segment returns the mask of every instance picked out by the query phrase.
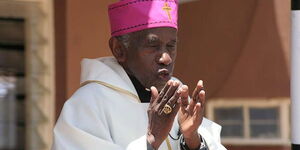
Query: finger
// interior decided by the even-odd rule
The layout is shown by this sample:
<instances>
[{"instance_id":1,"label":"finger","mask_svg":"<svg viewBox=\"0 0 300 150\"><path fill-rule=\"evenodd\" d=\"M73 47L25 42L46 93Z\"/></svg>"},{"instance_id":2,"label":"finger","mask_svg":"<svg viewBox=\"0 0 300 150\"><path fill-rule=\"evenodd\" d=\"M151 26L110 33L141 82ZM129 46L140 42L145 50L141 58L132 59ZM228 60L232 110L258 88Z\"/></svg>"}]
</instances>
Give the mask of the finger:
<instances>
[{"instance_id":1,"label":"finger","mask_svg":"<svg viewBox=\"0 0 300 150\"><path fill-rule=\"evenodd\" d=\"M151 85L150 91L151 89L151 94L150 105L154 104L157 99L158 95L158 92L156 87L152 86Z\"/></svg>"},{"instance_id":2,"label":"finger","mask_svg":"<svg viewBox=\"0 0 300 150\"><path fill-rule=\"evenodd\" d=\"M181 88L178 88L174 93L172 97L170 99L166 104L167 104L173 108L175 107L175 106L178 102L178 100L181 94Z\"/></svg>"},{"instance_id":3,"label":"finger","mask_svg":"<svg viewBox=\"0 0 300 150\"><path fill-rule=\"evenodd\" d=\"M206 91L202 90L199 92L199 96L202 109L203 108L205 104L205 92Z\"/></svg>"},{"instance_id":4,"label":"finger","mask_svg":"<svg viewBox=\"0 0 300 150\"><path fill-rule=\"evenodd\" d=\"M178 112L180 107L179 102L180 101L177 101L174 108L173 109L172 114L173 112L172 117L176 116Z\"/></svg>"},{"instance_id":5,"label":"finger","mask_svg":"<svg viewBox=\"0 0 300 150\"><path fill-rule=\"evenodd\" d=\"M185 85L184 84L181 88L180 103L182 108L185 109L186 109L189 103L188 100L188 93L189 95L188 90L188 86Z\"/></svg>"},{"instance_id":6,"label":"finger","mask_svg":"<svg viewBox=\"0 0 300 150\"><path fill-rule=\"evenodd\" d=\"M158 99L156 103L160 103L166 93L170 87L173 83L172 79L171 81L170 79L165 85L161 91L160 91Z\"/></svg>"},{"instance_id":7,"label":"finger","mask_svg":"<svg viewBox=\"0 0 300 150\"><path fill-rule=\"evenodd\" d=\"M177 81L173 81L171 85L167 91L162 99L162 101L160 102L163 106L164 105L169 101L170 101L171 97L174 95L177 90L179 86L179 82Z\"/></svg>"},{"instance_id":8,"label":"finger","mask_svg":"<svg viewBox=\"0 0 300 150\"><path fill-rule=\"evenodd\" d=\"M193 92L192 97L193 100L198 102L199 100L199 96L198 95L201 90L202 88L203 90L203 81L201 80L199 80L196 86L196 87Z\"/></svg>"},{"instance_id":9,"label":"finger","mask_svg":"<svg viewBox=\"0 0 300 150\"><path fill-rule=\"evenodd\" d=\"M203 90L203 81L201 80L199 80L194 91L193 90L192 99L189 106L188 105L188 110L191 115L194 111L194 108L197 103L200 102L200 97L199 95L201 90Z\"/></svg>"},{"instance_id":10,"label":"finger","mask_svg":"<svg viewBox=\"0 0 300 150\"><path fill-rule=\"evenodd\" d=\"M197 103L198 102L192 99L191 101L190 99L189 106L188 104L187 111L190 113L188 114L193 114L195 107L195 106Z\"/></svg>"},{"instance_id":11,"label":"finger","mask_svg":"<svg viewBox=\"0 0 300 150\"><path fill-rule=\"evenodd\" d=\"M193 116L194 118L192 119L196 120L201 118L202 114L202 108L201 103L197 103L195 106Z\"/></svg>"},{"instance_id":12,"label":"finger","mask_svg":"<svg viewBox=\"0 0 300 150\"><path fill-rule=\"evenodd\" d=\"M162 99L160 103L159 110L161 110L170 99L175 92L178 88L179 87L179 83L178 81L174 81L172 85L171 85L166 93Z\"/></svg>"}]
</instances>

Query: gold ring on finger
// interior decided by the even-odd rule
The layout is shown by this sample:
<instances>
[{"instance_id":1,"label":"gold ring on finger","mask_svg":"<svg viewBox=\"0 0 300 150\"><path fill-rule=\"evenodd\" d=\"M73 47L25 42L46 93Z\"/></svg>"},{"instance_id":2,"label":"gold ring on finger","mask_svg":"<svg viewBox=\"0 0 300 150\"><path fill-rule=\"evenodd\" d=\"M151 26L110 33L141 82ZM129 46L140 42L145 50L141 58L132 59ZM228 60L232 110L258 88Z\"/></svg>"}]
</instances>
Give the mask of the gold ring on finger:
<instances>
[{"instance_id":1,"label":"gold ring on finger","mask_svg":"<svg viewBox=\"0 0 300 150\"><path fill-rule=\"evenodd\" d=\"M166 104L163 109L163 112L166 114L170 114L172 111L172 109L170 105Z\"/></svg>"}]
</instances>

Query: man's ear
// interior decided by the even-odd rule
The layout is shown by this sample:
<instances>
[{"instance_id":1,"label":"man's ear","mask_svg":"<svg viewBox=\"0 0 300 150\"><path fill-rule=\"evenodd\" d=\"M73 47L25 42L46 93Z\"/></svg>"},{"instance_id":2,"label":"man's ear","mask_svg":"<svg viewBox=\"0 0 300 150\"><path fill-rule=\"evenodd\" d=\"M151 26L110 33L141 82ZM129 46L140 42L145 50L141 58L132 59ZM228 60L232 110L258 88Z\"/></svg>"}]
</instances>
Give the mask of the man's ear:
<instances>
[{"instance_id":1,"label":"man's ear","mask_svg":"<svg viewBox=\"0 0 300 150\"><path fill-rule=\"evenodd\" d=\"M127 58L126 55L127 57L126 53L127 51L123 45L117 38L113 37L111 37L109 41L109 46L111 50L111 51L114 56L118 61L119 62L125 62L126 58Z\"/></svg>"}]
</instances>

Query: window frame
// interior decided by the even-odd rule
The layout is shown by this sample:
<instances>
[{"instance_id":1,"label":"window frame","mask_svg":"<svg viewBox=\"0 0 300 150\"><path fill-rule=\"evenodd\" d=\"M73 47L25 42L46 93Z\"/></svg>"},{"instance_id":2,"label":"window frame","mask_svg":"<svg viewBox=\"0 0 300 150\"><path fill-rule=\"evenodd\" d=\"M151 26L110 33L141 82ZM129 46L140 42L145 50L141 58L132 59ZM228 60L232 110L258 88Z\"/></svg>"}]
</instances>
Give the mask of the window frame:
<instances>
[{"instance_id":1,"label":"window frame","mask_svg":"<svg viewBox=\"0 0 300 150\"><path fill-rule=\"evenodd\" d=\"M243 108L244 126L244 138L222 138L222 143L226 145L226 144L235 145L290 145L290 98L284 97L282 98L274 98L270 99L258 98L225 98L211 99L207 102L206 106L206 110L207 116L210 120L215 120L214 115L214 108L224 108L241 107ZM271 107L279 107L279 119L280 137L272 139L256 138L250 138L250 119L249 108L269 108Z\"/></svg>"},{"instance_id":2,"label":"window frame","mask_svg":"<svg viewBox=\"0 0 300 150\"><path fill-rule=\"evenodd\" d=\"M6 18L21 18L25 20L25 72L26 76L25 78L26 90L25 88L26 96L25 108L26 114L26 134L25 149L33 149L46 150L50 149L53 142L53 129L55 121L55 59L54 30L54 17L53 0L0 0L0 16Z\"/></svg>"}]
</instances>

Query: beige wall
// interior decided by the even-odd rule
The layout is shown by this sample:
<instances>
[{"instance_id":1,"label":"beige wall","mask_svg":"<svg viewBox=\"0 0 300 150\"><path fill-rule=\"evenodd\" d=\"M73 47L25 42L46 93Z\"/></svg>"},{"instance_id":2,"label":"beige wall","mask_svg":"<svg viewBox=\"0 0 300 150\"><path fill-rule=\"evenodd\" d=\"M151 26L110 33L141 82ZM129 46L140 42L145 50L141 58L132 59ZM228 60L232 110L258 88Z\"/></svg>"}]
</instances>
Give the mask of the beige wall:
<instances>
[{"instance_id":1,"label":"beige wall","mask_svg":"<svg viewBox=\"0 0 300 150\"><path fill-rule=\"evenodd\" d=\"M93 58L110 55L110 52L108 48L108 40L110 36L110 29L108 21L107 9L107 5L113 1L111 0L90 0L84 2L80 0L67 0L66 3L66 54L66 64L67 74L66 78L67 86L66 85L67 93L67 97L70 97L75 90L79 87L80 71L80 62L82 58Z\"/></svg>"}]
</instances>

